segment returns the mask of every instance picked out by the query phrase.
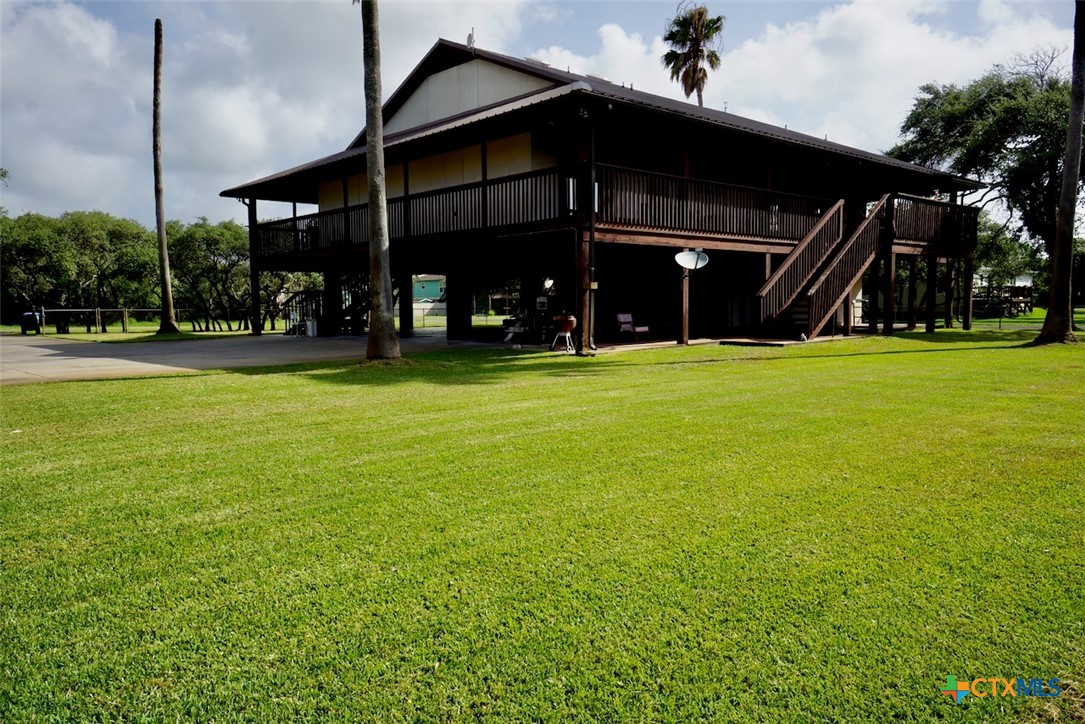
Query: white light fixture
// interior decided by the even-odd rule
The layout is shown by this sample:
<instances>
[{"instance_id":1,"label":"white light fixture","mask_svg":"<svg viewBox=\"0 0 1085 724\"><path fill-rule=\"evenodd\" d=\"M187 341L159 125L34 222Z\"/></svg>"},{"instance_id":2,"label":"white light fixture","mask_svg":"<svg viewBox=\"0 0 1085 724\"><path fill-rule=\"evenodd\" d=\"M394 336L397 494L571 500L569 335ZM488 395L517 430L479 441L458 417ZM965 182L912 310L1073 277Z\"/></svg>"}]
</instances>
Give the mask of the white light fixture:
<instances>
[{"instance_id":1,"label":"white light fixture","mask_svg":"<svg viewBox=\"0 0 1085 724\"><path fill-rule=\"evenodd\" d=\"M554 280L548 277L543 280L543 289L549 291L554 285Z\"/></svg>"}]
</instances>

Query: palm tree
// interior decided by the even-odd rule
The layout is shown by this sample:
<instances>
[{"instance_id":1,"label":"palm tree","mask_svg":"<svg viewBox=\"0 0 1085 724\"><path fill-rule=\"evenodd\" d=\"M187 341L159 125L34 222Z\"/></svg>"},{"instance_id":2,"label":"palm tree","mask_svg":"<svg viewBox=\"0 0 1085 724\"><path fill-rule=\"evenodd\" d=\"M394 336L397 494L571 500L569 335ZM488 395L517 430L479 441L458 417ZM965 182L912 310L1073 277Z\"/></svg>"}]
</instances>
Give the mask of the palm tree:
<instances>
[{"instance_id":1,"label":"palm tree","mask_svg":"<svg viewBox=\"0 0 1085 724\"><path fill-rule=\"evenodd\" d=\"M710 17L707 8L702 5L693 5L687 2L678 6L676 16L670 20L663 39L672 48L661 57L662 64L670 71L671 79L680 82L687 98L696 91L699 106L703 107L703 90L707 81L708 69L717 70L721 63L717 48L722 47L722 33L725 21L724 15Z\"/></svg>"},{"instance_id":2,"label":"palm tree","mask_svg":"<svg viewBox=\"0 0 1085 724\"><path fill-rule=\"evenodd\" d=\"M1057 216L1055 242L1052 255L1052 279L1049 305L1041 332L1035 341L1036 344L1077 342L1073 329L1072 280L1074 221L1079 184L1082 147L1083 117L1085 113L1085 2L1076 2L1069 120L1059 208Z\"/></svg>"},{"instance_id":3,"label":"palm tree","mask_svg":"<svg viewBox=\"0 0 1085 724\"><path fill-rule=\"evenodd\" d=\"M160 19L155 20L154 76L153 81L153 150L154 184L157 230L159 249L162 306L160 325L157 334L179 333L180 329L176 323L172 292L165 219L161 156L161 112L160 103L162 72L162 58L163 52L162 23Z\"/></svg>"},{"instance_id":4,"label":"palm tree","mask_svg":"<svg viewBox=\"0 0 1085 724\"><path fill-rule=\"evenodd\" d=\"M379 17L377 0L360 0L363 29L364 90L366 113L366 125L369 234L370 290L371 297L368 330L367 359L397 359L401 357L400 345L394 326L387 212L385 171L383 145L382 92L380 58Z\"/></svg>"}]
</instances>

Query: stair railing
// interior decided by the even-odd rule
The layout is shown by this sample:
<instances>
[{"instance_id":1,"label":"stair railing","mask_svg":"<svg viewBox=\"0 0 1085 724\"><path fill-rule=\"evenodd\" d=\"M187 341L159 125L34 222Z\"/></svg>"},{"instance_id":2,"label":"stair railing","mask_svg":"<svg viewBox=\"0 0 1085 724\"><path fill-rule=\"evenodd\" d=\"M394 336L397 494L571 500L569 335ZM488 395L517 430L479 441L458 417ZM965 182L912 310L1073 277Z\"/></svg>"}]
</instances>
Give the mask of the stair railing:
<instances>
[{"instance_id":1,"label":"stair railing","mask_svg":"<svg viewBox=\"0 0 1085 724\"><path fill-rule=\"evenodd\" d=\"M791 303L838 243L843 235L843 212L844 200L839 200L828 210L811 230L787 256L779 267L769 278L758 292L760 303L762 323L775 318Z\"/></svg>"},{"instance_id":2,"label":"stair railing","mask_svg":"<svg viewBox=\"0 0 1085 724\"><path fill-rule=\"evenodd\" d=\"M878 202L836 255L831 263L807 292L809 303L809 321L808 336L812 338L818 334L876 256L881 239L886 205L890 195L886 193Z\"/></svg>"}]
</instances>

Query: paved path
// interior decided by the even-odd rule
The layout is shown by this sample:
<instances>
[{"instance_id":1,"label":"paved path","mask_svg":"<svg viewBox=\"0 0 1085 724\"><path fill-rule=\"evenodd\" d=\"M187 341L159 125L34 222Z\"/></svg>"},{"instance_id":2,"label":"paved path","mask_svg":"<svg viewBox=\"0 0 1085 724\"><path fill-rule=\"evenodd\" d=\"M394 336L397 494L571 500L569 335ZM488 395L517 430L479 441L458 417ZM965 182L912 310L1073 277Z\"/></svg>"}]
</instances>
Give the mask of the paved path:
<instances>
[{"instance_id":1,"label":"paved path","mask_svg":"<svg viewBox=\"0 0 1085 724\"><path fill-rule=\"evenodd\" d=\"M76 380L101 379L187 372L215 369L228 369L365 358L366 339L362 337L312 338L286 337L278 334L258 337L239 336L163 342L111 343L63 339L47 336L3 335L0 339L0 385ZM400 341L404 355L428 350L484 346L507 348L512 345L465 341L447 342L443 329L416 330L414 337ZM599 353L657 348L674 346L674 341L655 341L646 343L600 346ZM721 340L726 344L793 344L776 340ZM718 339L691 340L691 344L720 344ZM541 352L547 350L546 346L531 347ZM821 342L839 338L816 338Z\"/></svg>"},{"instance_id":2,"label":"paved path","mask_svg":"<svg viewBox=\"0 0 1085 724\"><path fill-rule=\"evenodd\" d=\"M71 380L99 379L209 370L278 365L333 360L364 359L366 338L298 338L279 335L222 337L199 340L127 343L104 343L60 339L47 336L6 335L0 338L0 381L1 385ZM438 337L419 337L402 343L405 352L446 345L442 334Z\"/></svg>"}]
</instances>

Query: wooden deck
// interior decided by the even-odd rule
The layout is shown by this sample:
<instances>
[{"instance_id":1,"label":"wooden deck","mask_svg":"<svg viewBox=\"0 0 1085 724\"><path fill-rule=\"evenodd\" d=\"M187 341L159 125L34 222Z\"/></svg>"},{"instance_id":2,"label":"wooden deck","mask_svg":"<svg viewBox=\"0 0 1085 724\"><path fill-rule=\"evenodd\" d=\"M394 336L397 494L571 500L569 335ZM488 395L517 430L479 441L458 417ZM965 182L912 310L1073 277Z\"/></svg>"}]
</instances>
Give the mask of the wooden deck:
<instances>
[{"instance_id":1,"label":"wooden deck","mask_svg":"<svg viewBox=\"0 0 1085 724\"><path fill-rule=\"evenodd\" d=\"M591 174L586 165L542 170L393 198L388 201L390 238L394 240L486 233L502 234L586 224L586 209L594 205L597 241L685 246L695 242L709 248L786 253L795 248L839 201L803 196L597 164L594 168L596 194L588 194ZM363 204L258 224L256 255L265 269L273 256L281 261L303 254L317 254L368 243L368 207ZM940 256L960 256L974 249L976 210L969 207L901 195L894 197L895 240L900 253L920 253L936 246Z\"/></svg>"}]
</instances>

